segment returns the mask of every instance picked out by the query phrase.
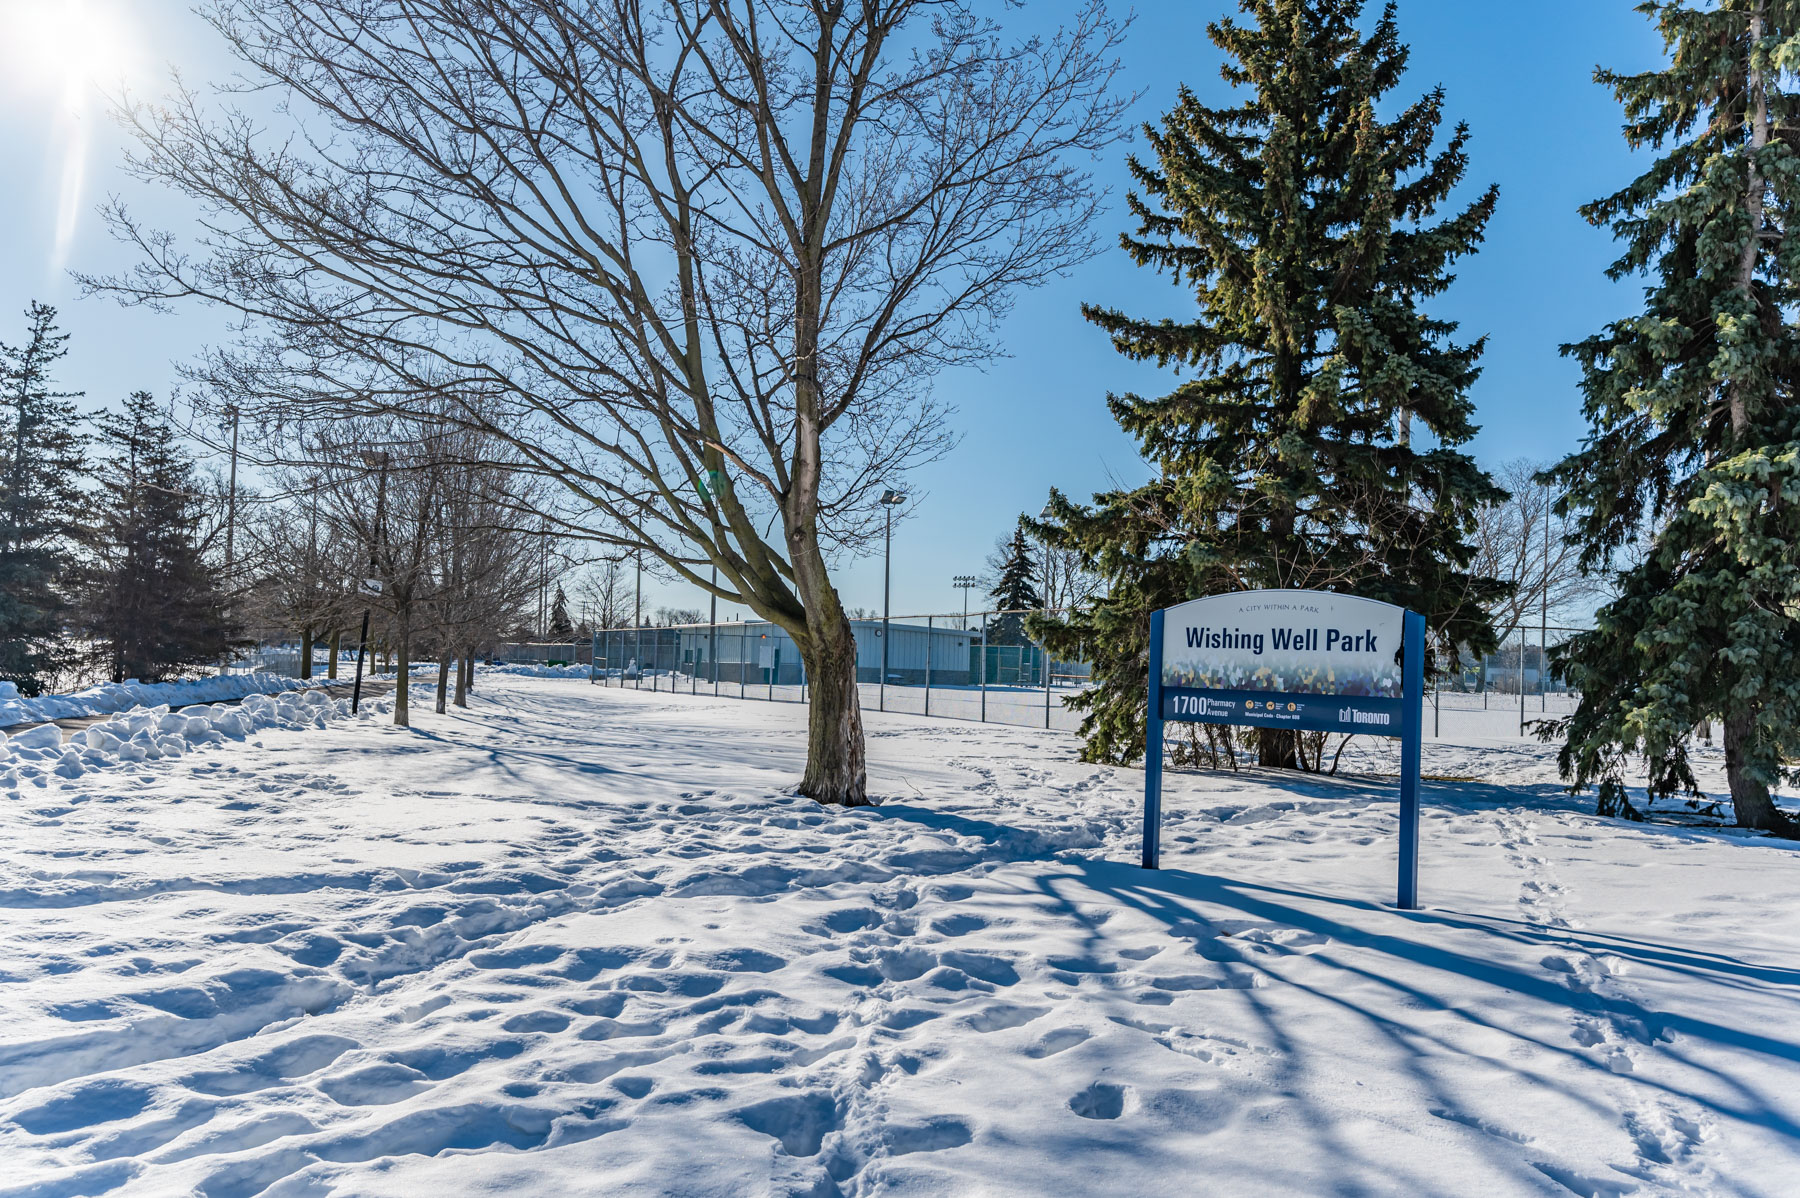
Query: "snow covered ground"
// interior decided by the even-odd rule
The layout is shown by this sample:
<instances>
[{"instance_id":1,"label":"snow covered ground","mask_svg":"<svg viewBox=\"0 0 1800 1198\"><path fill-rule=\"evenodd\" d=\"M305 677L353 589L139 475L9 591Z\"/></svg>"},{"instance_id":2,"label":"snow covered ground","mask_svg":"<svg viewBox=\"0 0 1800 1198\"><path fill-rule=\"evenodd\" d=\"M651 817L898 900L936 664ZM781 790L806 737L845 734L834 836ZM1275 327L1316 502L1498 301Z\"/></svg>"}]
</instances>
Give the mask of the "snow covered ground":
<instances>
[{"instance_id":1,"label":"snow covered ground","mask_svg":"<svg viewBox=\"0 0 1800 1198\"><path fill-rule=\"evenodd\" d=\"M1391 911L1396 821L1391 781L1243 774L1170 777L1163 872L1136 869L1141 773L1080 765L1068 734L893 715L867 716L877 810L830 811L787 794L804 752L800 707L589 686L578 680L484 674L470 712L415 710L413 729L328 718L67 777L40 770L0 796L9 829L0 853L0 1195L603 1195L1792 1194L1800 1161L1800 863L1795 846L1706 827L1600 821L1557 790L1546 749L1513 739L1430 744L1427 771L1485 780L1428 785L1421 912Z\"/></svg>"}]
</instances>

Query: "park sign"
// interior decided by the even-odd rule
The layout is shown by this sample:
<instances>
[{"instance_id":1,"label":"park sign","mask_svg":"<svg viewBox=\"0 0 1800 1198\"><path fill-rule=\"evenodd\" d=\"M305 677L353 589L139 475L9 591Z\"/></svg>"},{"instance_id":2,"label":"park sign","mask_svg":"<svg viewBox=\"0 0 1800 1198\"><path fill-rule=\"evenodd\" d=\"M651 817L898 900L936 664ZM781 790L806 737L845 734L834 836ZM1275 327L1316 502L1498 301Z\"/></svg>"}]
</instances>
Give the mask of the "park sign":
<instances>
[{"instance_id":1,"label":"park sign","mask_svg":"<svg viewBox=\"0 0 1800 1198\"><path fill-rule=\"evenodd\" d=\"M1402 739L1400 907L1416 907L1419 760L1423 679L1423 617L1387 603L1329 592L1270 590L1205 597L1152 614L1143 865L1154 870L1158 863L1163 731L1166 722L1191 722L1395 737Z\"/></svg>"},{"instance_id":2,"label":"park sign","mask_svg":"<svg viewBox=\"0 0 1800 1198\"><path fill-rule=\"evenodd\" d=\"M1261 591L1200 599L1166 610L1160 667L1163 719L1333 732L1397 735L1401 729L1403 684L1399 660L1405 612L1400 608L1376 601L1321 592Z\"/></svg>"}]
</instances>

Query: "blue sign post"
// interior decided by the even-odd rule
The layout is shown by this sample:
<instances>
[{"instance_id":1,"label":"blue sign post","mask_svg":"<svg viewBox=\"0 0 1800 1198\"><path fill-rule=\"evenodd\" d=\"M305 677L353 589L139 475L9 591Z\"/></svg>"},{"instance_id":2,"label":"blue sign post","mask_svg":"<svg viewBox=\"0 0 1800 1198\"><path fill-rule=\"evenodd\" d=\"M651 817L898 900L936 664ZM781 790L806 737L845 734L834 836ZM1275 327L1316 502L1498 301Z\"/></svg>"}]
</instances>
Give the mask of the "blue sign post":
<instances>
[{"instance_id":1,"label":"blue sign post","mask_svg":"<svg viewBox=\"0 0 1800 1198\"><path fill-rule=\"evenodd\" d=\"M1159 868L1164 726L1169 721L1393 736L1401 740L1401 791L1398 907L1417 907L1420 757L1422 726L1424 618L1386 603L1323 592L1259 591L1200 599L1152 614L1147 723L1145 799L1142 865L1147 869Z\"/></svg>"}]
</instances>

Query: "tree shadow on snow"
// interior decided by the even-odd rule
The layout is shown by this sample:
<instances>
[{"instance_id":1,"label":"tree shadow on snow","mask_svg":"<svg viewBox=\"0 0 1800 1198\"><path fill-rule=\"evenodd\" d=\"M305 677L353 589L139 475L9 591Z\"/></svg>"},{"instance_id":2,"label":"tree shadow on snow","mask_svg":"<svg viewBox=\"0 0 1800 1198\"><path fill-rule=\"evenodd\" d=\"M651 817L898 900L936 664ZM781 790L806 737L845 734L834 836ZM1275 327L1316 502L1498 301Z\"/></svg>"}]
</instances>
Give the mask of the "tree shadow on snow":
<instances>
[{"instance_id":1,"label":"tree shadow on snow","mask_svg":"<svg viewBox=\"0 0 1800 1198\"><path fill-rule=\"evenodd\" d=\"M1554 1087L1613 1124L1619 1119L1598 1085L1570 1084L1570 1077L1614 1078L1613 1068L1570 1038L1567 1027L1577 1016L1603 1017L1642 1047L1713 1078L1722 1097L1704 1101L1639 1073L1628 1078L1636 1086L1707 1106L1714 1114L1800 1138L1800 1126L1775 1094L1755 1079L1789 1075L1800 1060L1800 1040L1782 1038L1775 1029L1733 1025L1711 1017L1718 1004L1657 1011L1627 998L1572 987L1541 963L1547 956L1572 952L1617 957L1637 967L1728 990L1786 991L1800 1009L1800 969L1749 962L1725 953L1602 932L1536 925L1514 918L1447 910L1402 911L1355 898L1173 869L1153 871L1064 851L1035 875L1035 895L1085 932L1091 956L1106 958L1110 933L1088 911L1121 905L1148 916L1179 941L1226 944L1247 925L1297 929L1325 945L1307 958L1326 970L1322 981L1297 978L1279 967L1292 955L1230 954L1233 967L1257 972L1257 986L1230 989L1230 996L1247 1004L1289 1069L1328 1046L1298 1044L1283 1023L1294 989L1356 1018L1370 1036L1385 1040L1430 1097L1432 1109L1453 1112L1466 1105L1467 1096L1450 1093L1434 1064L1447 1054L1466 1055L1467 1032L1479 1027L1545 1053L1535 1061L1488 1054L1487 1065L1534 1086ZM1017 842L1021 829L953 811L889 802L879 815L998 846ZM1378 782L1346 779L1281 788L1294 798L1364 797ZM1360 1160L1375 1174L1393 1175L1394 1161L1363 1159L1354 1143L1340 1142L1327 1111L1308 1121L1344 1160ZM1520 807L1517 791L1490 786L1483 795L1457 797L1453 807ZM1702 830L1626 825L1647 835L1715 836ZM1517 1144L1494 1139L1493 1148L1511 1165L1526 1166ZM1281 1087L1285 1101L1311 1105L1303 1084ZM1708 1063L1696 1058L1687 1044L1723 1050Z\"/></svg>"}]
</instances>

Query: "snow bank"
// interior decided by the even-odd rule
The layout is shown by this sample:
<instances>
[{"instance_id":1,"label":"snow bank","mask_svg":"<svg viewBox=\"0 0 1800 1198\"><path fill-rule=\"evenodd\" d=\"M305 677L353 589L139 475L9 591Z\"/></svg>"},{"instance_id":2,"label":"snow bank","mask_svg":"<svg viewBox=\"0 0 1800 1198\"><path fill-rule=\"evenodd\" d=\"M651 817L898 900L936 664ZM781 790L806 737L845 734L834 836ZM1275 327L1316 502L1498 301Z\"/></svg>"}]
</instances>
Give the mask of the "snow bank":
<instances>
[{"instance_id":1,"label":"snow bank","mask_svg":"<svg viewBox=\"0 0 1800 1198\"><path fill-rule=\"evenodd\" d=\"M589 679L590 667L584 664L553 666L537 663L495 663L482 665L478 668L484 672L509 675L545 678L572 678Z\"/></svg>"},{"instance_id":2,"label":"snow bank","mask_svg":"<svg viewBox=\"0 0 1800 1198\"><path fill-rule=\"evenodd\" d=\"M323 679L305 681L269 673L223 675L165 683L144 683L134 679L121 683L103 683L72 694L22 697L13 683L0 680L0 727L35 721L88 717L160 705L171 707L241 699L253 695L264 695L320 685Z\"/></svg>"},{"instance_id":3,"label":"snow bank","mask_svg":"<svg viewBox=\"0 0 1800 1198\"><path fill-rule=\"evenodd\" d=\"M202 746L242 740L263 730L313 728L350 715L350 700L331 698L319 690L270 695L251 693L238 705L192 705L174 712L166 705L133 709L82 730L63 741L61 728L47 723L13 735L0 732L0 790L13 790L23 781L43 780L47 774L73 780L88 772L120 764L179 757ZM359 719L392 709L386 701L363 704Z\"/></svg>"}]
</instances>

